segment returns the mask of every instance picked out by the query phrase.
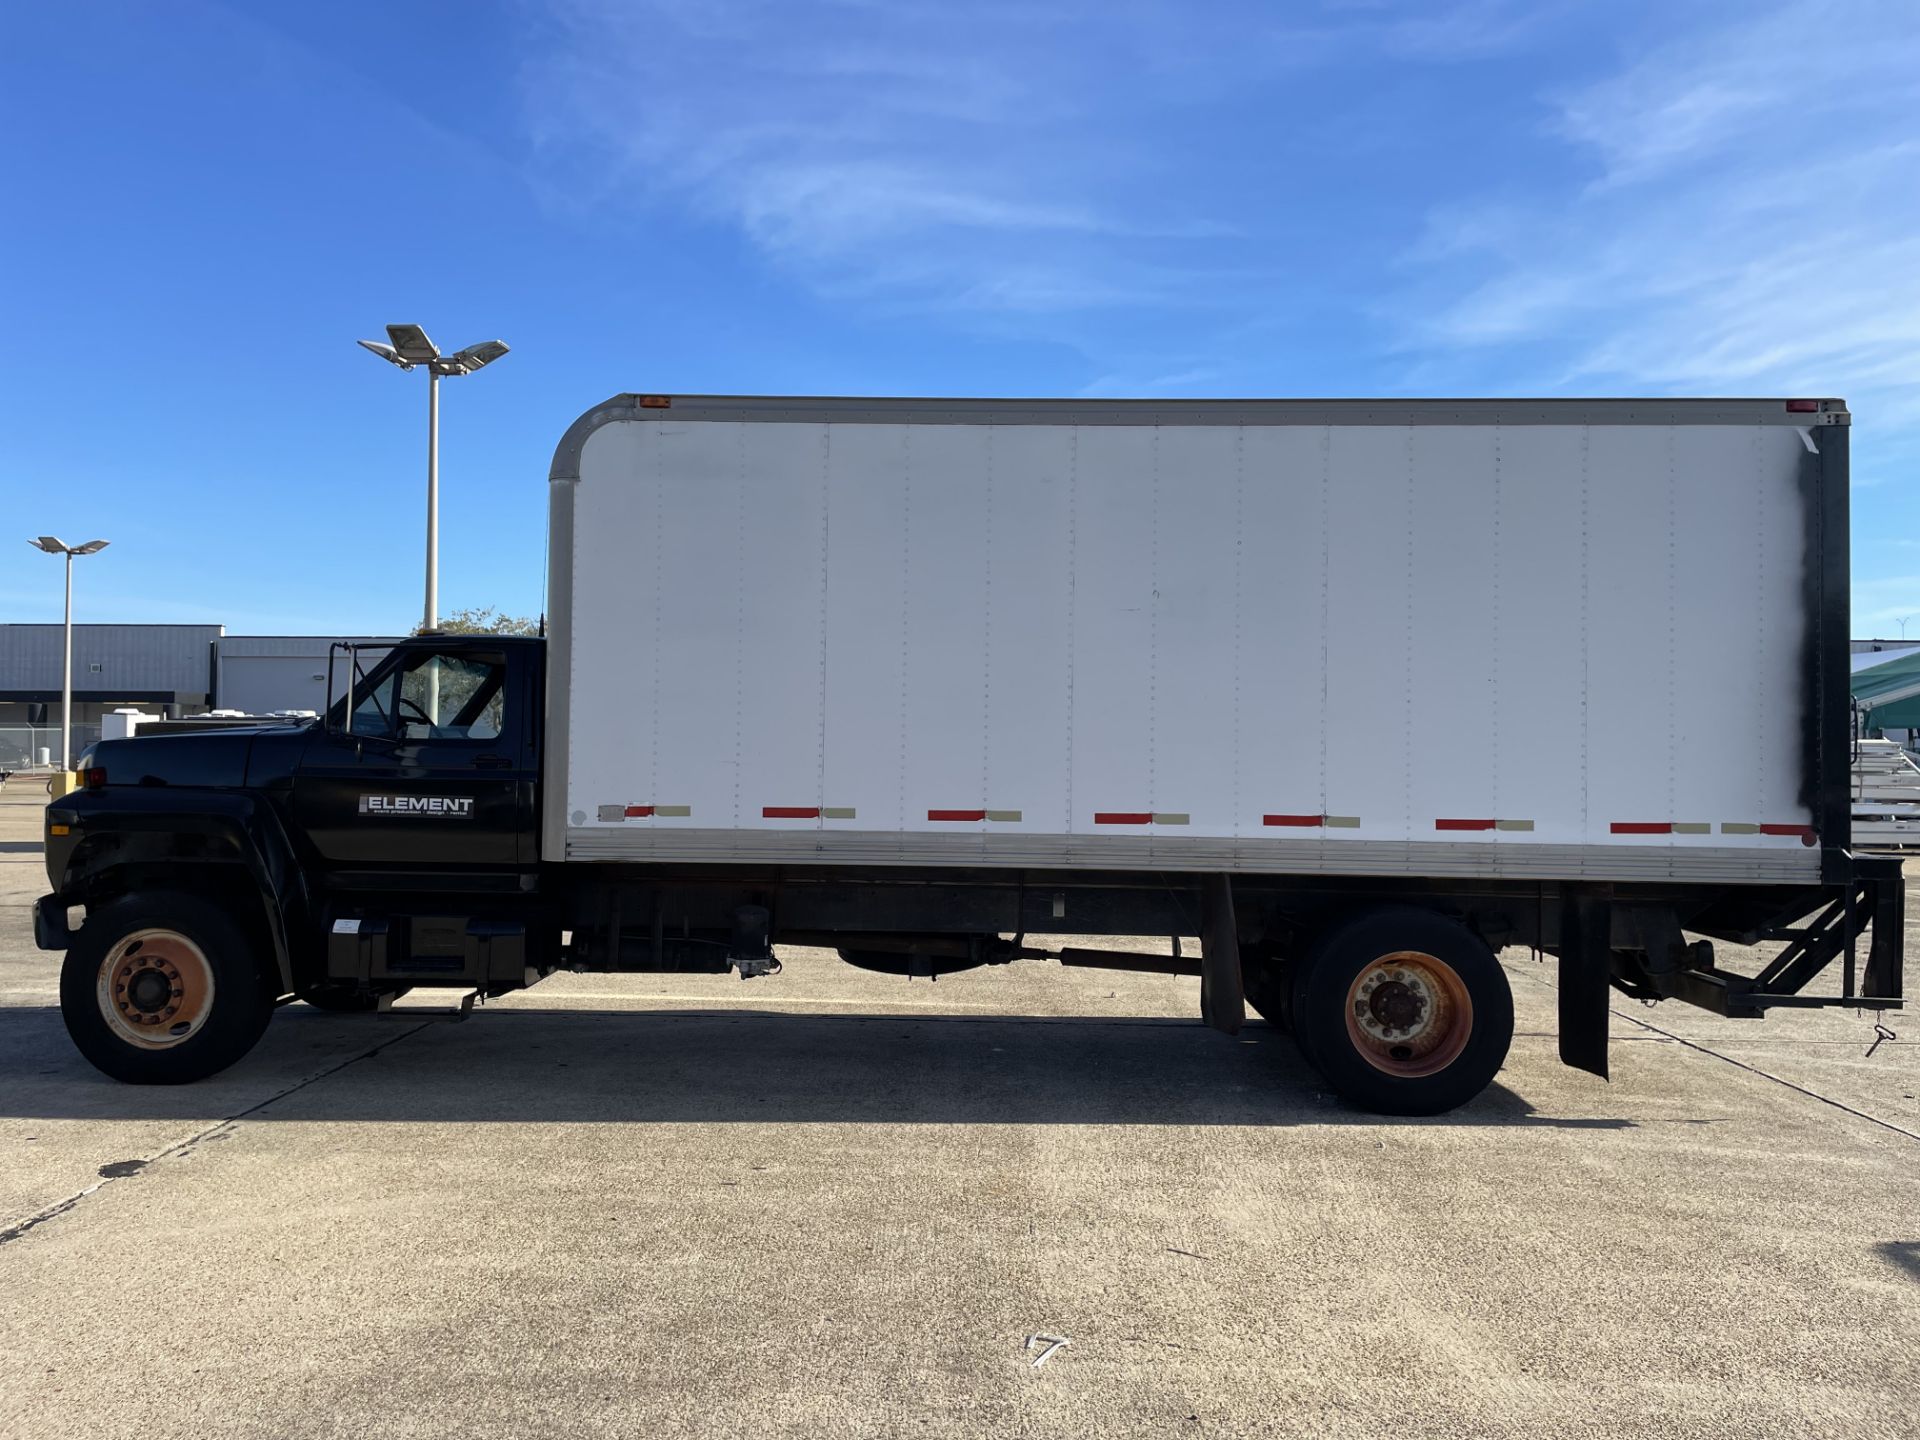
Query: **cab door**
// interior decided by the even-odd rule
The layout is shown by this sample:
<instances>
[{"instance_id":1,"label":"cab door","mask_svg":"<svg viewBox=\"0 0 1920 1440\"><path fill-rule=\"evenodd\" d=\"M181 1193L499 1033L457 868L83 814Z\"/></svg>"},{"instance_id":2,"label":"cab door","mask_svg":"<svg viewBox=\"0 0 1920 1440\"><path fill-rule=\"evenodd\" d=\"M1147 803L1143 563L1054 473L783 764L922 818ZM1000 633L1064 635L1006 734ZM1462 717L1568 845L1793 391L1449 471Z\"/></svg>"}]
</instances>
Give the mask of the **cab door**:
<instances>
[{"instance_id":1,"label":"cab door","mask_svg":"<svg viewBox=\"0 0 1920 1440\"><path fill-rule=\"evenodd\" d=\"M514 649L454 638L397 647L315 733L294 780L293 808L297 823L323 859L335 868L432 870L448 866L514 867L528 851L534 823L526 656Z\"/></svg>"}]
</instances>

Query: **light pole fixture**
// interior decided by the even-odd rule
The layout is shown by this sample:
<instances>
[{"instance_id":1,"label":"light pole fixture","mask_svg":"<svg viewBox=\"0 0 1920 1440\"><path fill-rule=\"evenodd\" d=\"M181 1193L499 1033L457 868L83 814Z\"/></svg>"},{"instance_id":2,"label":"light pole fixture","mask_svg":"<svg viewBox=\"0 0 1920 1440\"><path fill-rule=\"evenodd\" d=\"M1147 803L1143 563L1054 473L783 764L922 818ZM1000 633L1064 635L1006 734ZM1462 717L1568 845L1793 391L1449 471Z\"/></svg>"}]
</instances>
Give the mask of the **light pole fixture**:
<instances>
[{"instance_id":1,"label":"light pole fixture","mask_svg":"<svg viewBox=\"0 0 1920 1440\"><path fill-rule=\"evenodd\" d=\"M417 365L426 365L429 372L429 425L426 569L423 631L433 631L437 626L438 531L438 383L441 377L468 375L509 352L509 346L497 339L476 344L444 357L419 325L391 324L386 327L391 344L363 339L356 343L407 372Z\"/></svg>"},{"instance_id":2,"label":"light pole fixture","mask_svg":"<svg viewBox=\"0 0 1920 1440\"><path fill-rule=\"evenodd\" d=\"M28 542L37 548L50 554L63 554L66 558L63 679L62 694L62 720L61 769L65 771L71 769L72 643L72 587L73 561L76 556L92 555L106 548L110 541L97 539L72 547L55 537L44 535Z\"/></svg>"}]
</instances>

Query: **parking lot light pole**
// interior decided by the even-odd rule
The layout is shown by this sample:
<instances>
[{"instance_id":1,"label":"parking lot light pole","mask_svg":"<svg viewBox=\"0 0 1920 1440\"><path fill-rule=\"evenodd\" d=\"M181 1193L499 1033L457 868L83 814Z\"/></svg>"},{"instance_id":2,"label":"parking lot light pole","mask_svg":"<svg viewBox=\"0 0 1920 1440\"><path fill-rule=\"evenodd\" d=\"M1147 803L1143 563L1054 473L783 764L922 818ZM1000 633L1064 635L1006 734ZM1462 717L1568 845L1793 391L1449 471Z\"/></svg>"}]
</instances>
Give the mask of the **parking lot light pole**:
<instances>
[{"instance_id":1,"label":"parking lot light pole","mask_svg":"<svg viewBox=\"0 0 1920 1440\"><path fill-rule=\"evenodd\" d=\"M360 340L356 343L407 372L423 363L429 370L429 404L427 530L423 633L437 629L438 549L438 440L439 418L438 381L444 376L468 375L509 352L509 346L497 339L476 344L444 357L419 325L387 325L390 343Z\"/></svg>"},{"instance_id":2,"label":"parking lot light pole","mask_svg":"<svg viewBox=\"0 0 1920 1440\"><path fill-rule=\"evenodd\" d=\"M72 589L73 561L76 556L94 554L107 547L110 541L98 539L76 546L69 546L55 537L41 536L28 542L45 552L65 555L65 603L63 663L61 769L65 771L71 769L72 641Z\"/></svg>"}]
</instances>

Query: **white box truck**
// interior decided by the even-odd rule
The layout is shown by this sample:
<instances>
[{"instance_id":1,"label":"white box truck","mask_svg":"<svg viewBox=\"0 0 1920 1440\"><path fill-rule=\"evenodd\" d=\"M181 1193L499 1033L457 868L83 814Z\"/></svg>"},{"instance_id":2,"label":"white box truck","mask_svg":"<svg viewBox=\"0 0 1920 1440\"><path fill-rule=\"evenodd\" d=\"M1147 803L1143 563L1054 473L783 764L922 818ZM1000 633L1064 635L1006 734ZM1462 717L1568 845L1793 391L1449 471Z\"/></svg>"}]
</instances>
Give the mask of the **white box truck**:
<instances>
[{"instance_id":1,"label":"white box truck","mask_svg":"<svg viewBox=\"0 0 1920 1440\"><path fill-rule=\"evenodd\" d=\"M325 717L312 725L101 743L83 759L87 786L48 809L51 894L36 911L44 945L67 950L68 1025L90 1059L125 1079L190 1079L242 1054L277 1000L369 1009L422 985L493 995L558 969L769 971L776 944L832 945L851 963L912 976L1032 958L1197 972L1205 1021L1231 1033L1252 1008L1286 1028L1338 1092L1377 1110L1431 1113L1470 1100L1500 1068L1513 1013L1497 950L1522 943L1559 956L1562 1057L1604 1075L1609 989L1754 1017L1777 1005L1900 1001L1900 870L1848 847L1847 408L1837 399L1103 402L620 395L569 427L552 464L546 637L421 636L341 673ZM1195 936L1186 959L1050 947L1043 936ZM1716 964L1715 942L1785 946L1750 974Z\"/></svg>"}]
</instances>

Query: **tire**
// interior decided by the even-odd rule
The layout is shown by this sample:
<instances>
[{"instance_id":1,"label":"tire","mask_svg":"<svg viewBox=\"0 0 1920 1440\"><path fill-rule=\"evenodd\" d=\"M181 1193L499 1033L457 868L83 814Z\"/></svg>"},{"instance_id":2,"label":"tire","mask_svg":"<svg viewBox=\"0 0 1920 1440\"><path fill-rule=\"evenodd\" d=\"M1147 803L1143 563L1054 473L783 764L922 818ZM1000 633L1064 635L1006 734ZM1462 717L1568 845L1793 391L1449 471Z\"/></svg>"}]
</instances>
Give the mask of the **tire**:
<instances>
[{"instance_id":1,"label":"tire","mask_svg":"<svg viewBox=\"0 0 1920 1440\"><path fill-rule=\"evenodd\" d=\"M381 994L343 983L324 983L300 992L298 998L309 1006L333 1013L372 1013L378 1008ZM411 987L403 987L390 992L396 999L409 993Z\"/></svg>"},{"instance_id":2,"label":"tire","mask_svg":"<svg viewBox=\"0 0 1920 1440\"><path fill-rule=\"evenodd\" d=\"M273 1012L276 988L267 981L256 946L219 906L195 895L167 891L130 895L92 911L68 950L60 976L62 1019L82 1056L113 1079L135 1084L178 1084L200 1080L233 1065L257 1043Z\"/></svg>"},{"instance_id":3,"label":"tire","mask_svg":"<svg viewBox=\"0 0 1920 1440\"><path fill-rule=\"evenodd\" d=\"M1431 1115L1448 1111L1474 1098L1493 1080L1508 1053L1513 1031L1512 994L1504 972L1488 947L1462 926L1431 912L1402 906L1369 911L1325 931L1296 970L1293 986L1294 1034L1303 1054L1341 1097L1360 1108L1392 1115Z\"/></svg>"}]
</instances>

